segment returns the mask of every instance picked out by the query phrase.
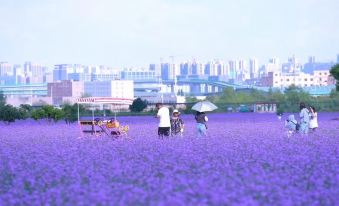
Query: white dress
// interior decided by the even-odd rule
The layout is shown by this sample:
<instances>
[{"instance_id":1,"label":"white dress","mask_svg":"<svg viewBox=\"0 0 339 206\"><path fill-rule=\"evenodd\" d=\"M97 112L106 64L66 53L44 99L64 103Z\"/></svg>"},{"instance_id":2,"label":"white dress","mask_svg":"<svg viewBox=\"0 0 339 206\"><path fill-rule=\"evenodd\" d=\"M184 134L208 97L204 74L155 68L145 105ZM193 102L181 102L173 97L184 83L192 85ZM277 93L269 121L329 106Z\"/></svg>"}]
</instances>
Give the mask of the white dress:
<instances>
[{"instance_id":1,"label":"white dress","mask_svg":"<svg viewBox=\"0 0 339 206\"><path fill-rule=\"evenodd\" d=\"M309 128L314 129L312 128L317 128L318 127L317 114L318 113L312 113L314 114L310 114L310 117Z\"/></svg>"}]
</instances>

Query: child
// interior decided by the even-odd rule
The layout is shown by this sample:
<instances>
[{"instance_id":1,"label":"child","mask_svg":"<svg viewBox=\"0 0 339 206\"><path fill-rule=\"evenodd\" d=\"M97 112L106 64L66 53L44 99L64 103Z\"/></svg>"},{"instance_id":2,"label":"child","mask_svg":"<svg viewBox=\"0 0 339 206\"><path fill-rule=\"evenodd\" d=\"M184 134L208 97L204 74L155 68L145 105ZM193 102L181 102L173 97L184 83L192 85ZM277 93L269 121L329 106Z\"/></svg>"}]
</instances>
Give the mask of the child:
<instances>
[{"instance_id":1,"label":"child","mask_svg":"<svg viewBox=\"0 0 339 206\"><path fill-rule=\"evenodd\" d=\"M184 123L183 121L180 117L180 112L176 109L175 109L172 114L171 121L170 119L171 125L171 132L172 136L174 135L178 135L178 133L181 137L183 134L184 127Z\"/></svg>"},{"instance_id":2,"label":"child","mask_svg":"<svg viewBox=\"0 0 339 206\"><path fill-rule=\"evenodd\" d=\"M312 105L309 109L310 113L310 117L309 128L314 132L318 127L317 114L316 110Z\"/></svg>"},{"instance_id":3,"label":"child","mask_svg":"<svg viewBox=\"0 0 339 206\"><path fill-rule=\"evenodd\" d=\"M289 115L287 120L285 122L285 127L287 130L287 136L290 137L298 131L298 124L293 114L292 114L290 115Z\"/></svg>"}]
</instances>

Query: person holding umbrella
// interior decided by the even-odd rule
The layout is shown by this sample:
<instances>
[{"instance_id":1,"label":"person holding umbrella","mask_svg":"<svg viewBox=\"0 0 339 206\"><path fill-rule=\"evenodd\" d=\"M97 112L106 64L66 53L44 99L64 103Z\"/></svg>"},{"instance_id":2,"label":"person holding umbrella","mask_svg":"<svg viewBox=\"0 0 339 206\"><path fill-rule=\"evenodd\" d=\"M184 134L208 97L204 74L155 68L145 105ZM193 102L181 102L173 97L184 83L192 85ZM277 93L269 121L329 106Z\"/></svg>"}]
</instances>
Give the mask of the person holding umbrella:
<instances>
[{"instance_id":1,"label":"person holding umbrella","mask_svg":"<svg viewBox=\"0 0 339 206\"><path fill-rule=\"evenodd\" d=\"M207 126L208 118L204 112L216 110L217 108L215 105L208 101L201 101L203 102L199 102L194 105L193 104L192 110L198 111L197 112L195 116L195 119L197 123L197 129L198 135L199 137L208 135L207 134Z\"/></svg>"},{"instance_id":2,"label":"person holding umbrella","mask_svg":"<svg viewBox=\"0 0 339 206\"><path fill-rule=\"evenodd\" d=\"M197 111L195 117L195 119L197 123L197 129L198 135L199 137L203 136L207 136L207 126L208 118L204 112L201 112Z\"/></svg>"}]
</instances>

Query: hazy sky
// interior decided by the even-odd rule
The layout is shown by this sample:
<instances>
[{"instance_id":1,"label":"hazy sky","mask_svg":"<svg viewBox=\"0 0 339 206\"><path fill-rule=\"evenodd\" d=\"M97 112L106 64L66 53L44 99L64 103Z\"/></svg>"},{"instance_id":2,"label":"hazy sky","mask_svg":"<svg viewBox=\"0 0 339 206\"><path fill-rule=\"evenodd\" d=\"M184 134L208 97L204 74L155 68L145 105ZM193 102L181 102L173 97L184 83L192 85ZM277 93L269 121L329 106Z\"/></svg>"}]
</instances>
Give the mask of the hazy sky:
<instances>
[{"instance_id":1,"label":"hazy sky","mask_svg":"<svg viewBox=\"0 0 339 206\"><path fill-rule=\"evenodd\" d=\"M174 55L175 61L194 58L204 61L217 58L227 60L238 58L248 59L253 56L257 57L262 65L269 57L276 56L283 60L294 54L304 62L309 55L315 55L317 60L321 61L334 60L339 52L339 0L183 0L35 0L0 0L0 61L8 61L12 63L22 63L27 60L50 65L61 63L100 64L119 67L124 66L145 66L152 62L159 63L161 57L165 60Z\"/></svg>"}]
</instances>

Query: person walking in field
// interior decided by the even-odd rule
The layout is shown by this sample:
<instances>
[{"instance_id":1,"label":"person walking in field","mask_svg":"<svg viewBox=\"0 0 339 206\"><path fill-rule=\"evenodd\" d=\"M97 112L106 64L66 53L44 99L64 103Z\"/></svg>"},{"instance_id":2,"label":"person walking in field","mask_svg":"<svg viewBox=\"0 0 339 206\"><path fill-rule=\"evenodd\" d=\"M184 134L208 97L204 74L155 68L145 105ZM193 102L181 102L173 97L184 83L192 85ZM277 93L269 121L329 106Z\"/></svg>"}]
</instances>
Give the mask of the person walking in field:
<instances>
[{"instance_id":1,"label":"person walking in field","mask_svg":"<svg viewBox=\"0 0 339 206\"><path fill-rule=\"evenodd\" d=\"M207 126L208 118L204 112L198 112L200 111L196 112L195 119L197 123L197 127L198 137L205 136L207 136Z\"/></svg>"},{"instance_id":2,"label":"person walking in field","mask_svg":"<svg viewBox=\"0 0 339 206\"><path fill-rule=\"evenodd\" d=\"M158 110L156 117L157 118L159 118L158 133L159 138L163 138L165 135L165 137L169 137L170 133L170 129L171 125L170 120L169 109L166 107L161 103L157 103L156 106L156 107Z\"/></svg>"},{"instance_id":3,"label":"person walking in field","mask_svg":"<svg viewBox=\"0 0 339 206\"><path fill-rule=\"evenodd\" d=\"M171 124L171 132L172 136L174 135L178 135L182 136L183 135L184 127L184 123L182 119L180 117L180 112L176 109L175 109L172 114L171 121L170 120Z\"/></svg>"},{"instance_id":4,"label":"person walking in field","mask_svg":"<svg viewBox=\"0 0 339 206\"><path fill-rule=\"evenodd\" d=\"M300 105L300 115L299 113L300 119L300 133L303 134L308 134L309 128L309 124L310 120L309 111L306 107L305 103L301 102Z\"/></svg>"},{"instance_id":5,"label":"person walking in field","mask_svg":"<svg viewBox=\"0 0 339 206\"><path fill-rule=\"evenodd\" d=\"M310 106L309 109L310 119L309 128L314 132L318 127L317 113L316 109L312 106Z\"/></svg>"}]
</instances>

